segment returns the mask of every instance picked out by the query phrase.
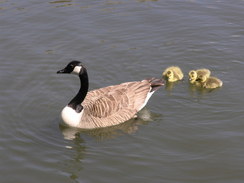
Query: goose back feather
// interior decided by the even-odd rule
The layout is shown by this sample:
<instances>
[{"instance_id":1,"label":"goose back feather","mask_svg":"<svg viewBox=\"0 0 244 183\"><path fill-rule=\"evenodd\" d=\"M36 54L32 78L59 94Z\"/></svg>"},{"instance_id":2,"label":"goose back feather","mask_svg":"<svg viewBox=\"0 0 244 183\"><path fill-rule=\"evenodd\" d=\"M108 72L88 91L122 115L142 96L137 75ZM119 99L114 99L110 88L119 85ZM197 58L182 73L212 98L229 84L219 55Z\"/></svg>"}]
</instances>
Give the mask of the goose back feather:
<instances>
[{"instance_id":1,"label":"goose back feather","mask_svg":"<svg viewBox=\"0 0 244 183\"><path fill-rule=\"evenodd\" d=\"M160 85L156 84L155 86L155 81L159 81L154 79L155 80L144 80L140 81L130 82L123 83L119 85L110 86L88 92L86 97L82 104L84 108L84 112L80 121L79 127L84 128L96 128L110 126L119 124L130 119L134 117L139 110L145 106L146 99L149 94L155 92L151 89Z\"/></svg>"}]
</instances>

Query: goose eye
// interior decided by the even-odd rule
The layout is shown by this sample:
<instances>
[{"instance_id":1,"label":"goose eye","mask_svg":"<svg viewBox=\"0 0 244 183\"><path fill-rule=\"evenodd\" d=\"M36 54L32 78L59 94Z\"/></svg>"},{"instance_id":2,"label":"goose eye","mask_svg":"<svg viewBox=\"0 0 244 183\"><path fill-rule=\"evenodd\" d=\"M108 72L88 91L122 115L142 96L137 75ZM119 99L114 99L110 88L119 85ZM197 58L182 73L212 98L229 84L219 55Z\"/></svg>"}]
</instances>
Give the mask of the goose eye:
<instances>
[{"instance_id":1,"label":"goose eye","mask_svg":"<svg viewBox=\"0 0 244 183\"><path fill-rule=\"evenodd\" d=\"M70 69L74 69L76 67L72 64L68 67L70 67Z\"/></svg>"}]
</instances>

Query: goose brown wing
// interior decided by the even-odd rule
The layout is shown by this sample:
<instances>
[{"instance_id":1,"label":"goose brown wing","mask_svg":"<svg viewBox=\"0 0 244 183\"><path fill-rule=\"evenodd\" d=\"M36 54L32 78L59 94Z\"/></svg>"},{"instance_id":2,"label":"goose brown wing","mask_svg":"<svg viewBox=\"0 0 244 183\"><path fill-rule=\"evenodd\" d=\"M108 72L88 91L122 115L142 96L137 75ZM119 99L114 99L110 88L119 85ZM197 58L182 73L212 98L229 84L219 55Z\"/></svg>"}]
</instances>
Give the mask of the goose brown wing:
<instances>
[{"instance_id":1,"label":"goose brown wing","mask_svg":"<svg viewBox=\"0 0 244 183\"><path fill-rule=\"evenodd\" d=\"M128 108L128 107L130 104L129 100L125 92L125 89L120 89L122 90L115 90L96 98L97 99L92 101L83 107L87 108L86 109L87 114L88 114L95 117L101 118L105 118L114 114L124 108Z\"/></svg>"},{"instance_id":2,"label":"goose brown wing","mask_svg":"<svg viewBox=\"0 0 244 183\"><path fill-rule=\"evenodd\" d=\"M132 111L133 114L136 113L141 106L145 101L146 96L147 98L147 93L150 91L151 87L148 80L142 80L144 81L131 82L123 83L119 85L116 85L103 88L89 92L85 100L82 104L87 110L86 110L89 115L96 117L103 118L114 115L118 115L123 112L123 111L128 109L128 110Z\"/></svg>"},{"instance_id":3,"label":"goose brown wing","mask_svg":"<svg viewBox=\"0 0 244 183\"><path fill-rule=\"evenodd\" d=\"M145 103L146 98L148 93L156 90L161 84L157 79L153 79L133 82L129 82L103 88L96 90L90 91L87 95L85 100L82 104L84 108L84 112L81 121L82 126L86 128L94 128L110 126L119 124L128 120L134 117L135 115L141 108Z\"/></svg>"}]
</instances>

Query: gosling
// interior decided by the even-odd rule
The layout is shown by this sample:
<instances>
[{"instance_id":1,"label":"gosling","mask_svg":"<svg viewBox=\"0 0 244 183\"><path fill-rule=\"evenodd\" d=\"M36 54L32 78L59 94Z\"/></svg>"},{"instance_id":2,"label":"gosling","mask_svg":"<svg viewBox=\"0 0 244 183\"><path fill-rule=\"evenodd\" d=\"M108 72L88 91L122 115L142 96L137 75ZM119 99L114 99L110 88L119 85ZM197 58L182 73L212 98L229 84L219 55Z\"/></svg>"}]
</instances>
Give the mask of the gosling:
<instances>
[{"instance_id":1,"label":"gosling","mask_svg":"<svg viewBox=\"0 0 244 183\"><path fill-rule=\"evenodd\" d=\"M208 69L202 68L204 69L193 70L189 71L188 75L189 77L189 82L192 84L199 84L198 80L197 82L196 80L197 80L199 75L203 75L207 77L207 78L210 77L211 71Z\"/></svg>"},{"instance_id":2,"label":"gosling","mask_svg":"<svg viewBox=\"0 0 244 183\"><path fill-rule=\"evenodd\" d=\"M220 87L223 85L223 82L219 79L215 77L206 77L206 75L199 75L197 81L199 81L200 82L202 87L205 88L212 89Z\"/></svg>"},{"instance_id":3,"label":"gosling","mask_svg":"<svg viewBox=\"0 0 244 183\"><path fill-rule=\"evenodd\" d=\"M166 68L162 75L163 75L164 78L169 82L174 82L180 80L182 80L184 75L183 74L181 70L178 66L172 66L167 68Z\"/></svg>"}]
</instances>

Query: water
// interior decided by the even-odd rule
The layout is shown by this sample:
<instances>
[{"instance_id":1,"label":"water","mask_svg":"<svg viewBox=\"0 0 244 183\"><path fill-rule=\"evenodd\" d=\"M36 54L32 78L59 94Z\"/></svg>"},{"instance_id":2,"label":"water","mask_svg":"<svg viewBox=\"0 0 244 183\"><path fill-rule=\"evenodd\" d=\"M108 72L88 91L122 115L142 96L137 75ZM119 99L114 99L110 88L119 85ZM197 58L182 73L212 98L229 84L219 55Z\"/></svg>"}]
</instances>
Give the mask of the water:
<instances>
[{"instance_id":1,"label":"water","mask_svg":"<svg viewBox=\"0 0 244 183\"><path fill-rule=\"evenodd\" d=\"M66 182L77 182L82 183L101 182L155 182L176 183L180 182L191 183L199 182L210 183L238 183L244 181L244 129L243 120L244 116L243 99L244 39L244 2L229 0L199 1L195 0L169 1L156 0L94 1L36 1L0 0L0 58L1 62L0 69L0 119L1 123L0 132L0 182L6 183L23 182ZM72 59L82 60L88 69L90 81L90 89L151 77L160 77L166 66L179 65L187 76L188 70L204 67L209 68L213 74L223 80L223 87L212 91L202 90L189 86L187 79L157 91L141 114L142 119L132 120L116 127L87 131L59 127L61 110L74 95L79 87L79 79L69 75L57 75L56 71L62 68Z\"/></svg>"}]
</instances>

